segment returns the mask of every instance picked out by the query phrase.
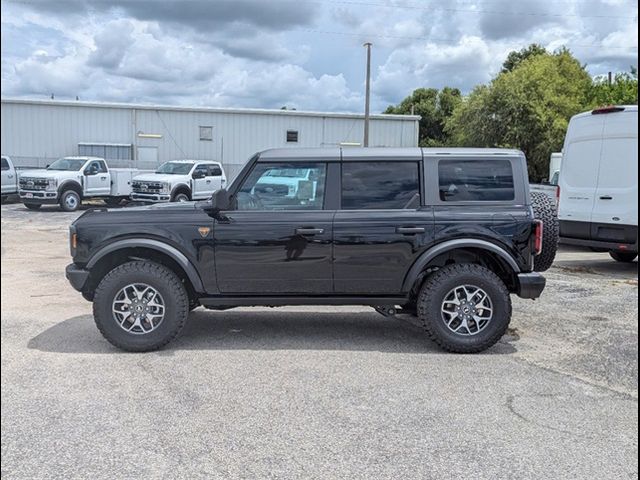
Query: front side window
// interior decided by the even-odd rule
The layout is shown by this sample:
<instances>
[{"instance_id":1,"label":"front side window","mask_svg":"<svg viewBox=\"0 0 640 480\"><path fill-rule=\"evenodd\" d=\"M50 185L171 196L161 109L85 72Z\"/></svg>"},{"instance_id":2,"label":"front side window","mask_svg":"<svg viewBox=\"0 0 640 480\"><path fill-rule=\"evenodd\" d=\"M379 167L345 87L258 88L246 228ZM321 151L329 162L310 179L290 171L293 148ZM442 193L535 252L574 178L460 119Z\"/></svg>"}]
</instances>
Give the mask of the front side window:
<instances>
[{"instance_id":1,"label":"front side window","mask_svg":"<svg viewBox=\"0 0 640 480\"><path fill-rule=\"evenodd\" d=\"M107 169L106 170L106 165L103 164L103 162L97 161L93 161L87 166L86 170L89 174L94 175L100 173L106 173Z\"/></svg>"},{"instance_id":2,"label":"front side window","mask_svg":"<svg viewBox=\"0 0 640 480\"><path fill-rule=\"evenodd\" d=\"M3 157L1 159L1 170L3 171L8 170L10 169L7 158Z\"/></svg>"},{"instance_id":3,"label":"front side window","mask_svg":"<svg viewBox=\"0 0 640 480\"><path fill-rule=\"evenodd\" d=\"M441 160L438 165L439 179L439 192L440 200L447 202L470 201L505 201L514 200L515 196L512 167L510 160Z\"/></svg>"},{"instance_id":4,"label":"front side window","mask_svg":"<svg viewBox=\"0 0 640 480\"><path fill-rule=\"evenodd\" d=\"M419 180L419 168L417 162L405 162L392 161L388 162L356 162L344 163L342 167L342 209L396 209L415 208L420 205Z\"/></svg>"},{"instance_id":5,"label":"front side window","mask_svg":"<svg viewBox=\"0 0 640 480\"><path fill-rule=\"evenodd\" d=\"M156 173L163 174L188 175L193 167L193 163L185 162L166 162L159 167L156 171Z\"/></svg>"},{"instance_id":6,"label":"front side window","mask_svg":"<svg viewBox=\"0 0 640 480\"><path fill-rule=\"evenodd\" d=\"M194 175L203 177L207 176L208 172L208 166L206 165L197 165L193 172Z\"/></svg>"},{"instance_id":7,"label":"front side window","mask_svg":"<svg viewBox=\"0 0 640 480\"><path fill-rule=\"evenodd\" d=\"M238 210L319 210L323 208L326 176L326 163L291 163L258 163L244 181L237 194Z\"/></svg>"}]
</instances>

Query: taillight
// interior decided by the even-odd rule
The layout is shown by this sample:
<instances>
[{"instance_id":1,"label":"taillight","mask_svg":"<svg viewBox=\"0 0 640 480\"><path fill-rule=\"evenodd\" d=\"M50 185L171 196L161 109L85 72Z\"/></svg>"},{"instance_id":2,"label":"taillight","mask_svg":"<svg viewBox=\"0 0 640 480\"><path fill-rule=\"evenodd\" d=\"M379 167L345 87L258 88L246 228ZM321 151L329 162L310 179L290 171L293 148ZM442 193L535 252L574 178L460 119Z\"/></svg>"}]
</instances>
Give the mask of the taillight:
<instances>
[{"instance_id":1,"label":"taillight","mask_svg":"<svg viewBox=\"0 0 640 480\"><path fill-rule=\"evenodd\" d=\"M543 236L544 226L542 220L534 220L534 255L540 255L542 251L543 241Z\"/></svg>"}]
</instances>

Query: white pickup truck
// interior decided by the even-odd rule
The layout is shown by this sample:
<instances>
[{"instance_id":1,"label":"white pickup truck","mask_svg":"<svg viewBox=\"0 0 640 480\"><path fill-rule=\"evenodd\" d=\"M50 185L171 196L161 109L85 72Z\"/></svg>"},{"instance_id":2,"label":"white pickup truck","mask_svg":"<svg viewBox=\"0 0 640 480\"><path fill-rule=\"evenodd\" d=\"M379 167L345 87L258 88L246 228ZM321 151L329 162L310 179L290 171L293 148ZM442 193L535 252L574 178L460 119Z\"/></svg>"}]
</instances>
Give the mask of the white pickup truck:
<instances>
[{"instance_id":1,"label":"white pickup truck","mask_svg":"<svg viewBox=\"0 0 640 480\"><path fill-rule=\"evenodd\" d=\"M3 155L1 157L1 197L3 204L9 195L16 194L18 190L17 185L17 177L16 170L10 157Z\"/></svg>"},{"instance_id":2,"label":"white pickup truck","mask_svg":"<svg viewBox=\"0 0 640 480\"><path fill-rule=\"evenodd\" d=\"M84 199L102 199L110 206L117 206L130 195L132 179L141 170L129 168L119 168L109 169L104 159L96 157L77 156L59 158L45 169L27 170L19 172L19 198L27 208L34 210L38 209L44 204L59 204L62 210L69 212L77 210Z\"/></svg>"},{"instance_id":3,"label":"white pickup truck","mask_svg":"<svg viewBox=\"0 0 640 480\"><path fill-rule=\"evenodd\" d=\"M220 163L212 161L186 160L173 160L163 164L153 173L148 173L136 176L132 182L132 190L131 199L135 201L158 203L156 202L175 202L195 200L204 200L210 197L214 192L226 186L226 175Z\"/></svg>"}]
</instances>

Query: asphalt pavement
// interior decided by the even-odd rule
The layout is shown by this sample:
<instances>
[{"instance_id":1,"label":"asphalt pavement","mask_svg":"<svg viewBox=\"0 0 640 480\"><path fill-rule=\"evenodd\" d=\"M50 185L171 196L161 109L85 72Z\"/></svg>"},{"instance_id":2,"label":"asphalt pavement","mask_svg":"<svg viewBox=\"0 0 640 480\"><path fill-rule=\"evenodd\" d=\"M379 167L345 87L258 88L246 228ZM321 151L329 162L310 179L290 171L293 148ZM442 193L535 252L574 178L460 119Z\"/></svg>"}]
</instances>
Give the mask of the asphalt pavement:
<instances>
[{"instance_id":1,"label":"asphalt pavement","mask_svg":"<svg viewBox=\"0 0 640 480\"><path fill-rule=\"evenodd\" d=\"M106 342L94 326L90 306L64 280L64 266L69 262L67 228L75 216L48 208L32 213L19 204L2 205L1 345L2 387L2 478L286 478L398 478L469 479L498 478L638 478L638 287L637 264L616 264L605 254L562 248L555 266L547 273L548 287L539 301L516 299L510 333L489 351L478 355L455 355L442 352L408 318L386 319L370 308L334 307L247 308L218 312L194 310L182 336L162 351L144 354L122 353Z\"/></svg>"}]
</instances>

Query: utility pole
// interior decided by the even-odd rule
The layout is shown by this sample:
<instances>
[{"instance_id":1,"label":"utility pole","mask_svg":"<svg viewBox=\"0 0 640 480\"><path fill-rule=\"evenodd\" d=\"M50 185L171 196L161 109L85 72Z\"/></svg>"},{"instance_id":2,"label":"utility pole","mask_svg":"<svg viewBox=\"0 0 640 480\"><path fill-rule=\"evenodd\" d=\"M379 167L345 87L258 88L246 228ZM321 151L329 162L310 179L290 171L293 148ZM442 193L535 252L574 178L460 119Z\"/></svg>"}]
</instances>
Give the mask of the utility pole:
<instances>
[{"instance_id":1,"label":"utility pole","mask_svg":"<svg viewBox=\"0 0 640 480\"><path fill-rule=\"evenodd\" d=\"M365 108L364 129L364 133L363 146L368 148L369 144L369 132L370 110L370 84L371 50L372 43L368 42L363 45L367 50L366 74L365 95Z\"/></svg>"},{"instance_id":2,"label":"utility pole","mask_svg":"<svg viewBox=\"0 0 640 480\"><path fill-rule=\"evenodd\" d=\"M612 72L610 72L612 71L608 72L608 84L609 86L612 85Z\"/></svg>"}]
</instances>

